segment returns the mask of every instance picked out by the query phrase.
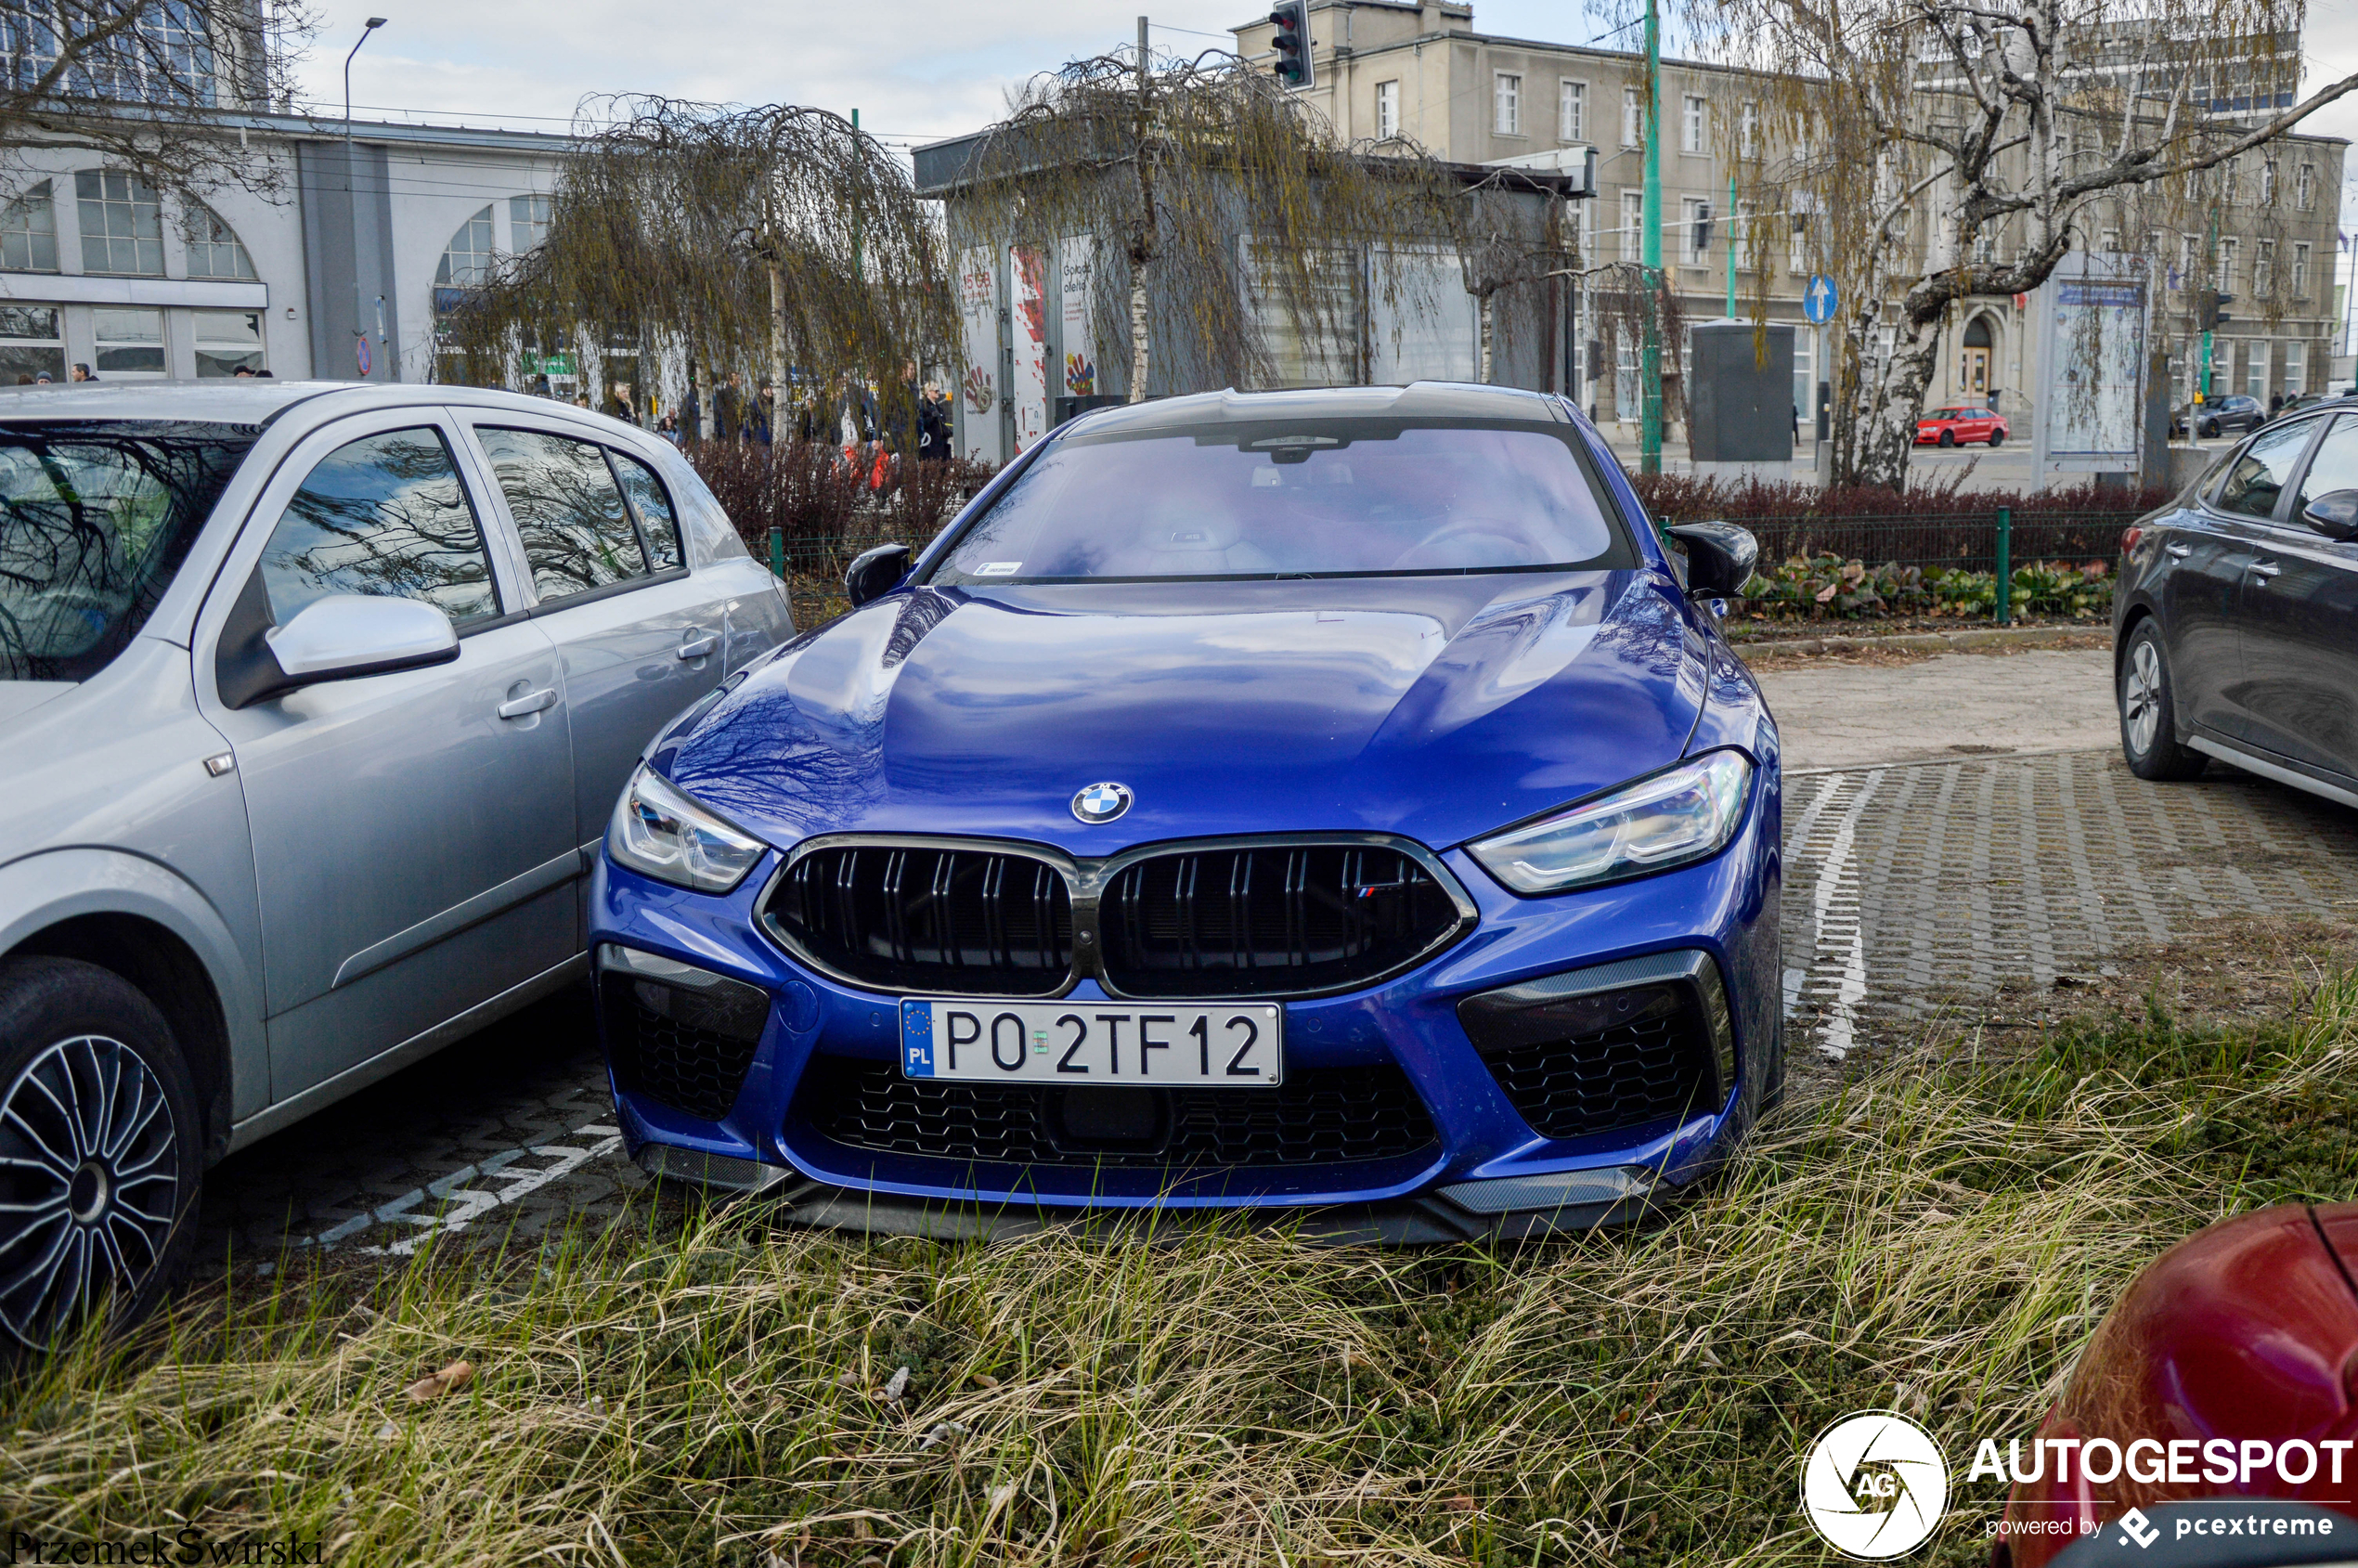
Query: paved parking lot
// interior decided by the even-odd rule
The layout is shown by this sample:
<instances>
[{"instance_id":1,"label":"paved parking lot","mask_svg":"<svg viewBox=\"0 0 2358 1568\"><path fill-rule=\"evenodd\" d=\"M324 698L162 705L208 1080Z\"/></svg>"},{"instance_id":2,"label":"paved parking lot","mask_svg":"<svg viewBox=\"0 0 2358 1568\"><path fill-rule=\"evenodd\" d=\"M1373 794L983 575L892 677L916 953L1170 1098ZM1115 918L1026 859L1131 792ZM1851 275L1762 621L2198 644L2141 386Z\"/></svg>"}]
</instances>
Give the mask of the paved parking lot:
<instances>
[{"instance_id":1,"label":"paved parking lot","mask_svg":"<svg viewBox=\"0 0 2358 1568\"><path fill-rule=\"evenodd\" d=\"M2100 971L2111 953L2196 934L2210 920L2244 914L2358 915L2358 813L2220 766L2194 784L2149 784L2129 775L2111 742L2108 706L2077 687L2104 680L2106 654L1959 655L1893 667L1786 670L1768 678L1795 756L1787 785L1787 877L1783 898L1789 1037L1805 1093L1815 1065L1890 1038L1945 1004L2006 979ZM642 1178L622 1157L602 1072L590 1045L586 993L554 999L224 1162L209 1181L203 1220L211 1257L266 1263L287 1248L370 1249L397 1255L443 1232L536 1235L552 1224L602 1221ZM2026 755L2027 710L2046 707L2058 739L2106 748Z\"/></svg>"}]
</instances>

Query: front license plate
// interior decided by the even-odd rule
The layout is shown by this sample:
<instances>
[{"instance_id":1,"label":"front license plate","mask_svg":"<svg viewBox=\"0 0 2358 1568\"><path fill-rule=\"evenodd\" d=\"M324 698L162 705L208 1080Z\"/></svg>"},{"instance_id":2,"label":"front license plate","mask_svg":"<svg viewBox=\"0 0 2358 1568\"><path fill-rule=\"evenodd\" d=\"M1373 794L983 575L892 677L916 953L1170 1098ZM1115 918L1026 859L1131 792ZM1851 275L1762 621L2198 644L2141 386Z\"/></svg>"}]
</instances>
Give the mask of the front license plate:
<instances>
[{"instance_id":1,"label":"front license plate","mask_svg":"<svg viewBox=\"0 0 2358 1568\"><path fill-rule=\"evenodd\" d=\"M901 1003L902 1068L905 1078L1225 1088L1275 1087L1282 1082L1282 1008L1273 1004L1116 1004L1066 1001L1052 1003L911 999Z\"/></svg>"}]
</instances>

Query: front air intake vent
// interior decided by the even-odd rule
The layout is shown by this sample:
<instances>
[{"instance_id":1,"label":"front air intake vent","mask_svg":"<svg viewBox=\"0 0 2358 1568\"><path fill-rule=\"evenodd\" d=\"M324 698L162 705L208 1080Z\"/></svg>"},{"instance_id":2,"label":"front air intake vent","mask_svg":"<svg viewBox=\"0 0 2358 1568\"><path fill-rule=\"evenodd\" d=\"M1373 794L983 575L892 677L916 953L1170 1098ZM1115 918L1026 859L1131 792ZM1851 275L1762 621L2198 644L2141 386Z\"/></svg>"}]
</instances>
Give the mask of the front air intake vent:
<instances>
[{"instance_id":1,"label":"front air intake vent","mask_svg":"<svg viewBox=\"0 0 2358 1568\"><path fill-rule=\"evenodd\" d=\"M1069 885L1057 867L1038 859L977 845L972 849L885 844L839 845L817 849L796 860L773 884L764 903L764 917L787 947L823 970L855 984L885 991L1015 996L1054 995L1065 987L1072 965L1073 922Z\"/></svg>"}]
</instances>

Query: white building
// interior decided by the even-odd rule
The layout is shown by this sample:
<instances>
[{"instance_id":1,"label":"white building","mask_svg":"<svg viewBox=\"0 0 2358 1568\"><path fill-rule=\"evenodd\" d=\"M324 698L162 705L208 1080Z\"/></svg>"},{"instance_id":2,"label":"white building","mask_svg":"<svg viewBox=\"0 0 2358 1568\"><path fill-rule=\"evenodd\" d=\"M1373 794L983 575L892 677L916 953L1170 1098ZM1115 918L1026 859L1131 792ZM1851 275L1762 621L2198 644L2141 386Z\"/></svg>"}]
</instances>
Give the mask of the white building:
<instances>
[{"instance_id":1,"label":"white building","mask_svg":"<svg viewBox=\"0 0 2358 1568\"><path fill-rule=\"evenodd\" d=\"M0 384L89 364L101 379L188 379L232 375L240 365L283 377L421 382L436 379L436 293L474 283L496 253L527 250L543 236L565 136L393 123L343 124L289 115L246 114L216 122L279 177L275 192L224 188L195 212L84 151L61 148L19 155L0 175ZM570 361L549 366L559 393L573 389Z\"/></svg>"}]
</instances>

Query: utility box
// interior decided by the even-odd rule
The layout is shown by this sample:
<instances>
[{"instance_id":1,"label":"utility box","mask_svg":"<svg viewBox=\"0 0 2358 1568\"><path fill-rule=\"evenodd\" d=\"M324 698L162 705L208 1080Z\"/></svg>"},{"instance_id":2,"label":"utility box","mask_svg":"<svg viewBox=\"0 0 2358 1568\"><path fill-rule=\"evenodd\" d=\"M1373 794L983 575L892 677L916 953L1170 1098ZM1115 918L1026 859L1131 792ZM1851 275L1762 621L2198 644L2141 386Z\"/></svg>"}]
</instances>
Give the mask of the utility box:
<instances>
[{"instance_id":1,"label":"utility box","mask_svg":"<svg viewBox=\"0 0 2358 1568\"><path fill-rule=\"evenodd\" d=\"M1690 448L1696 476L1783 480L1791 477L1796 414L1793 402L1795 328L1790 324L1770 324L1763 328L1745 320L1724 320L1699 324L1691 329L1691 371L1688 388Z\"/></svg>"}]
</instances>

